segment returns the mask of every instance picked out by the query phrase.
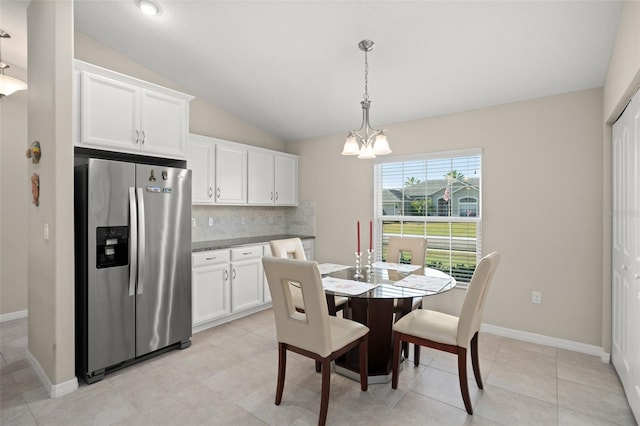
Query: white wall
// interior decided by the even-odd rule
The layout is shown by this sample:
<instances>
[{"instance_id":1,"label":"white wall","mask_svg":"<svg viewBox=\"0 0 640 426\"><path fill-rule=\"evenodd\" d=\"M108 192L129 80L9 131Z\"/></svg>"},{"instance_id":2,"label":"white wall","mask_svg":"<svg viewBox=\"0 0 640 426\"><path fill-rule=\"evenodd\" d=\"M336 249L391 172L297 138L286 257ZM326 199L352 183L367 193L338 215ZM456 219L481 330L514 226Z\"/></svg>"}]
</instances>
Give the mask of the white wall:
<instances>
[{"instance_id":1,"label":"white wall","mask_svg":"<svg viewBox=\"0 0 640 426\"><path fill-rule=\"evenodd\" d=\"M32 0L27 10L29 79L28 100L28 139L41 141L42 155L39 164L28 164L28 174L38 173L40 177L40 202L38 207L32 204L28 206L28 260L29 264L28 283L28 353L45 386L53 397L77 389L75 374L74 315L73 208L73 161L71 100L72 96L73 19L72 1L52 2L45 0ZM43 238L44 224L49 224L50 236L48 240Z\"/></svg>"},{"instance_id":2,"label":"white wall","mask_svg":"<svg viewBox=\"0 0 640 426\"><path fill-rule=\"evenodd\" d=\"M603 211L611 213L612 207L611 188L612 190L611 143L612 125L621 113L631 98L640 87L640 1L627 1L624 5L608 69L603 92L603 140L602 153L603 175ZM603 218L603 285L602 300L603 310L602 314L603 346L606 352L611 352L611 276L612 272L611 257L611 214L606 214Z\"/></svg>"},{"instance_id":3,"label":"white wall","mask_svg":"<svg viewBox=\"0 0 640 426\"><path fill-rule=\"evenodd\" d=\"M502 252L502 259L487 304L483 320L490 324L601 347L602 243L602 90L592 89L583 91L444 116L388 125L378 124L386 129L394 155L405 155L479 147L483 147L483 250L486 254L494 249ZM317 217L316 258L320 261L352 263L355 240L355 223L358 218L366 220L372 216L372 162L339 155L346 135L341 134L294 143L289 150L300 156L300 199L316 200ZM542 291L542 305L531 304L531 290ZM453 292L448 297L459 298L461 292Z\"/></svg>"},{"instance_id":4,"label":"white wall","mask_svg":"<svg viewBox=\"0 0 640 426\"><path fill-rule=\"evenodd\" d=\"M0 315L11 317L11 314L23 315L27 308L27 230L28 226L27 209L30 199L31 186L27 172L27 165L30 161L24 155L29 144L27 137L27 106L28 92L20 91L2 99L0 103L0 295ZM27 80L27 71L12 65L7 74L25 81Z\"/></svg>"}]
</instances>

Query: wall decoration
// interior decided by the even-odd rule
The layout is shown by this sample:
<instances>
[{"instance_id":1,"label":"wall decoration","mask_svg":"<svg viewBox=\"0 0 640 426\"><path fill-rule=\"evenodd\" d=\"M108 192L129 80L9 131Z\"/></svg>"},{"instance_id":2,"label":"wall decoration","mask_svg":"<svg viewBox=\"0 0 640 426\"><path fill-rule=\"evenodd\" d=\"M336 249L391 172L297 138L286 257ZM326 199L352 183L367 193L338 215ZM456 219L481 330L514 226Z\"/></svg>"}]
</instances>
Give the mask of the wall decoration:
<instances>
[{"instance_id":1,"label":"wall decoration","mask_svg":"<svg viewBox=\"0 0 640 426\"><path fill-rule=\"evenodd\" d=\"M31 178L31 186L32 198L33 198L32 202L36 207L39 206L39 175L35 173L34 173Z\"/></svg>"},{"instance_id":2,"label":"wall decoration","mask_svg":"<svg viewBox=\"0 0 640 426\"><path fill-rule=\"evenodd\" d=\"M31 159L33 164L38 164L41 157L41 147L39 141L35 141L31 144L31 148L28 149L26 153L26 157Z\"/></svg>"}]
</instances>

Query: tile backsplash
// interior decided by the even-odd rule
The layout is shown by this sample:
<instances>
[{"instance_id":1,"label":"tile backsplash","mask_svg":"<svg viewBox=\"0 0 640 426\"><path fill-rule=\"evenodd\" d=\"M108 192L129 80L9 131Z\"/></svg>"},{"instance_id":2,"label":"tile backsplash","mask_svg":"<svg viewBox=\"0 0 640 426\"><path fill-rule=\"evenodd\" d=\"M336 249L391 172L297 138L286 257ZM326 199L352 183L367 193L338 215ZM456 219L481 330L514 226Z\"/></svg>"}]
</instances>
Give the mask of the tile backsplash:
<instances>
[{"instance_id":1,"label":"tile backsplash","mask_svg":"<svg viewBox=\"0 0 640 426\"><path fill-rule=\"evenodd\" d=\"M315 201L300 201L297 207L243 206L226 206L222 205L208 206L192 205L192 216L196 221L196 225L192 230L192 242L270 235L289 234L315 236L316 224L316 214ZM208 226L210 218L213 226Z\"/></svg>"}]
</instances>

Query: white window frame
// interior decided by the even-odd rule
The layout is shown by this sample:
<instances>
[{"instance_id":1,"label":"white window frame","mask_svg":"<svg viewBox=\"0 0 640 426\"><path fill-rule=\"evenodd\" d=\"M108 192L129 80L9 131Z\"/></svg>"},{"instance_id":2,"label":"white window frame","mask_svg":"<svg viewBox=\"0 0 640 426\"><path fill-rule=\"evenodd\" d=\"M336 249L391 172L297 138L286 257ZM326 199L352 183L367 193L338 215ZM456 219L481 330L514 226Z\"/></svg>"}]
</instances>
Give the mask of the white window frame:
<instances>
[{"instance_id":1,"label":"white window frame","mask_svg":"<svg viewBox=\"0 0 640 426\"><path fill-rule=\"evenodd\" d=\"M383 235L382 228L383 222L389 221L429 223L476 223L476 266L482 257L482 205L483 201L482 180L483 152L482 147L464 150L448 151L414 155L377 158L374 161L374 203L373 207L374 217L374 258L378 261L382 260L383 244ZM427 216L383 215L382 206L382 187L381 164L422 161L453 158L479 155L480 159L479 182L478 180L479 196L477 202L478 213L477 217L457 216ZM465 287L468 283L457 278L459 286ZM457 237L449 236L448 238L452 240ZM450 261L453 256L450 251ZM429 238L433 237L426 236L429 242Z\"/></svg>"}]
</instances>

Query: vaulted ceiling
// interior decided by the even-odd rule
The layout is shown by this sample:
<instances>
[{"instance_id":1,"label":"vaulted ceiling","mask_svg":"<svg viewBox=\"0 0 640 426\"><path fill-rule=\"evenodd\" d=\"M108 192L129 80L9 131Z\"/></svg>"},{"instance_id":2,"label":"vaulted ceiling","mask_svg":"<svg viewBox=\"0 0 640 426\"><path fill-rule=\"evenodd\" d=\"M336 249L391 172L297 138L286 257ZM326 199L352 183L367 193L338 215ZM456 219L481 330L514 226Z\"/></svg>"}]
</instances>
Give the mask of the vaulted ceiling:
<instances>
[{"instance_id":1,"label":"vaulted ceiling","mask_svg":"<svg viewBox=\"0 0 640 426\"><path fill-rule=\"evenodd\" d=\"M364 90L364 55L356 46L361 39L371 39L377 44L369 56L369 95L372 100L371 121L374 126L427 117L601 86L603 85L623 3L616 1L299 1L199 1L155 0L162 8L162 16L150 17L142 14L133 0L75 0L75 29L183 87L186 92L211 102L288 142L358 128L361 120L360 103ZM0 28L10 22L6 10L24 8L28 0L2 0ZM19 66L25 59L3 44L3 57L14 59ZM19 34L21 30L3 28Z\"/></svg>"}]
</instances>

